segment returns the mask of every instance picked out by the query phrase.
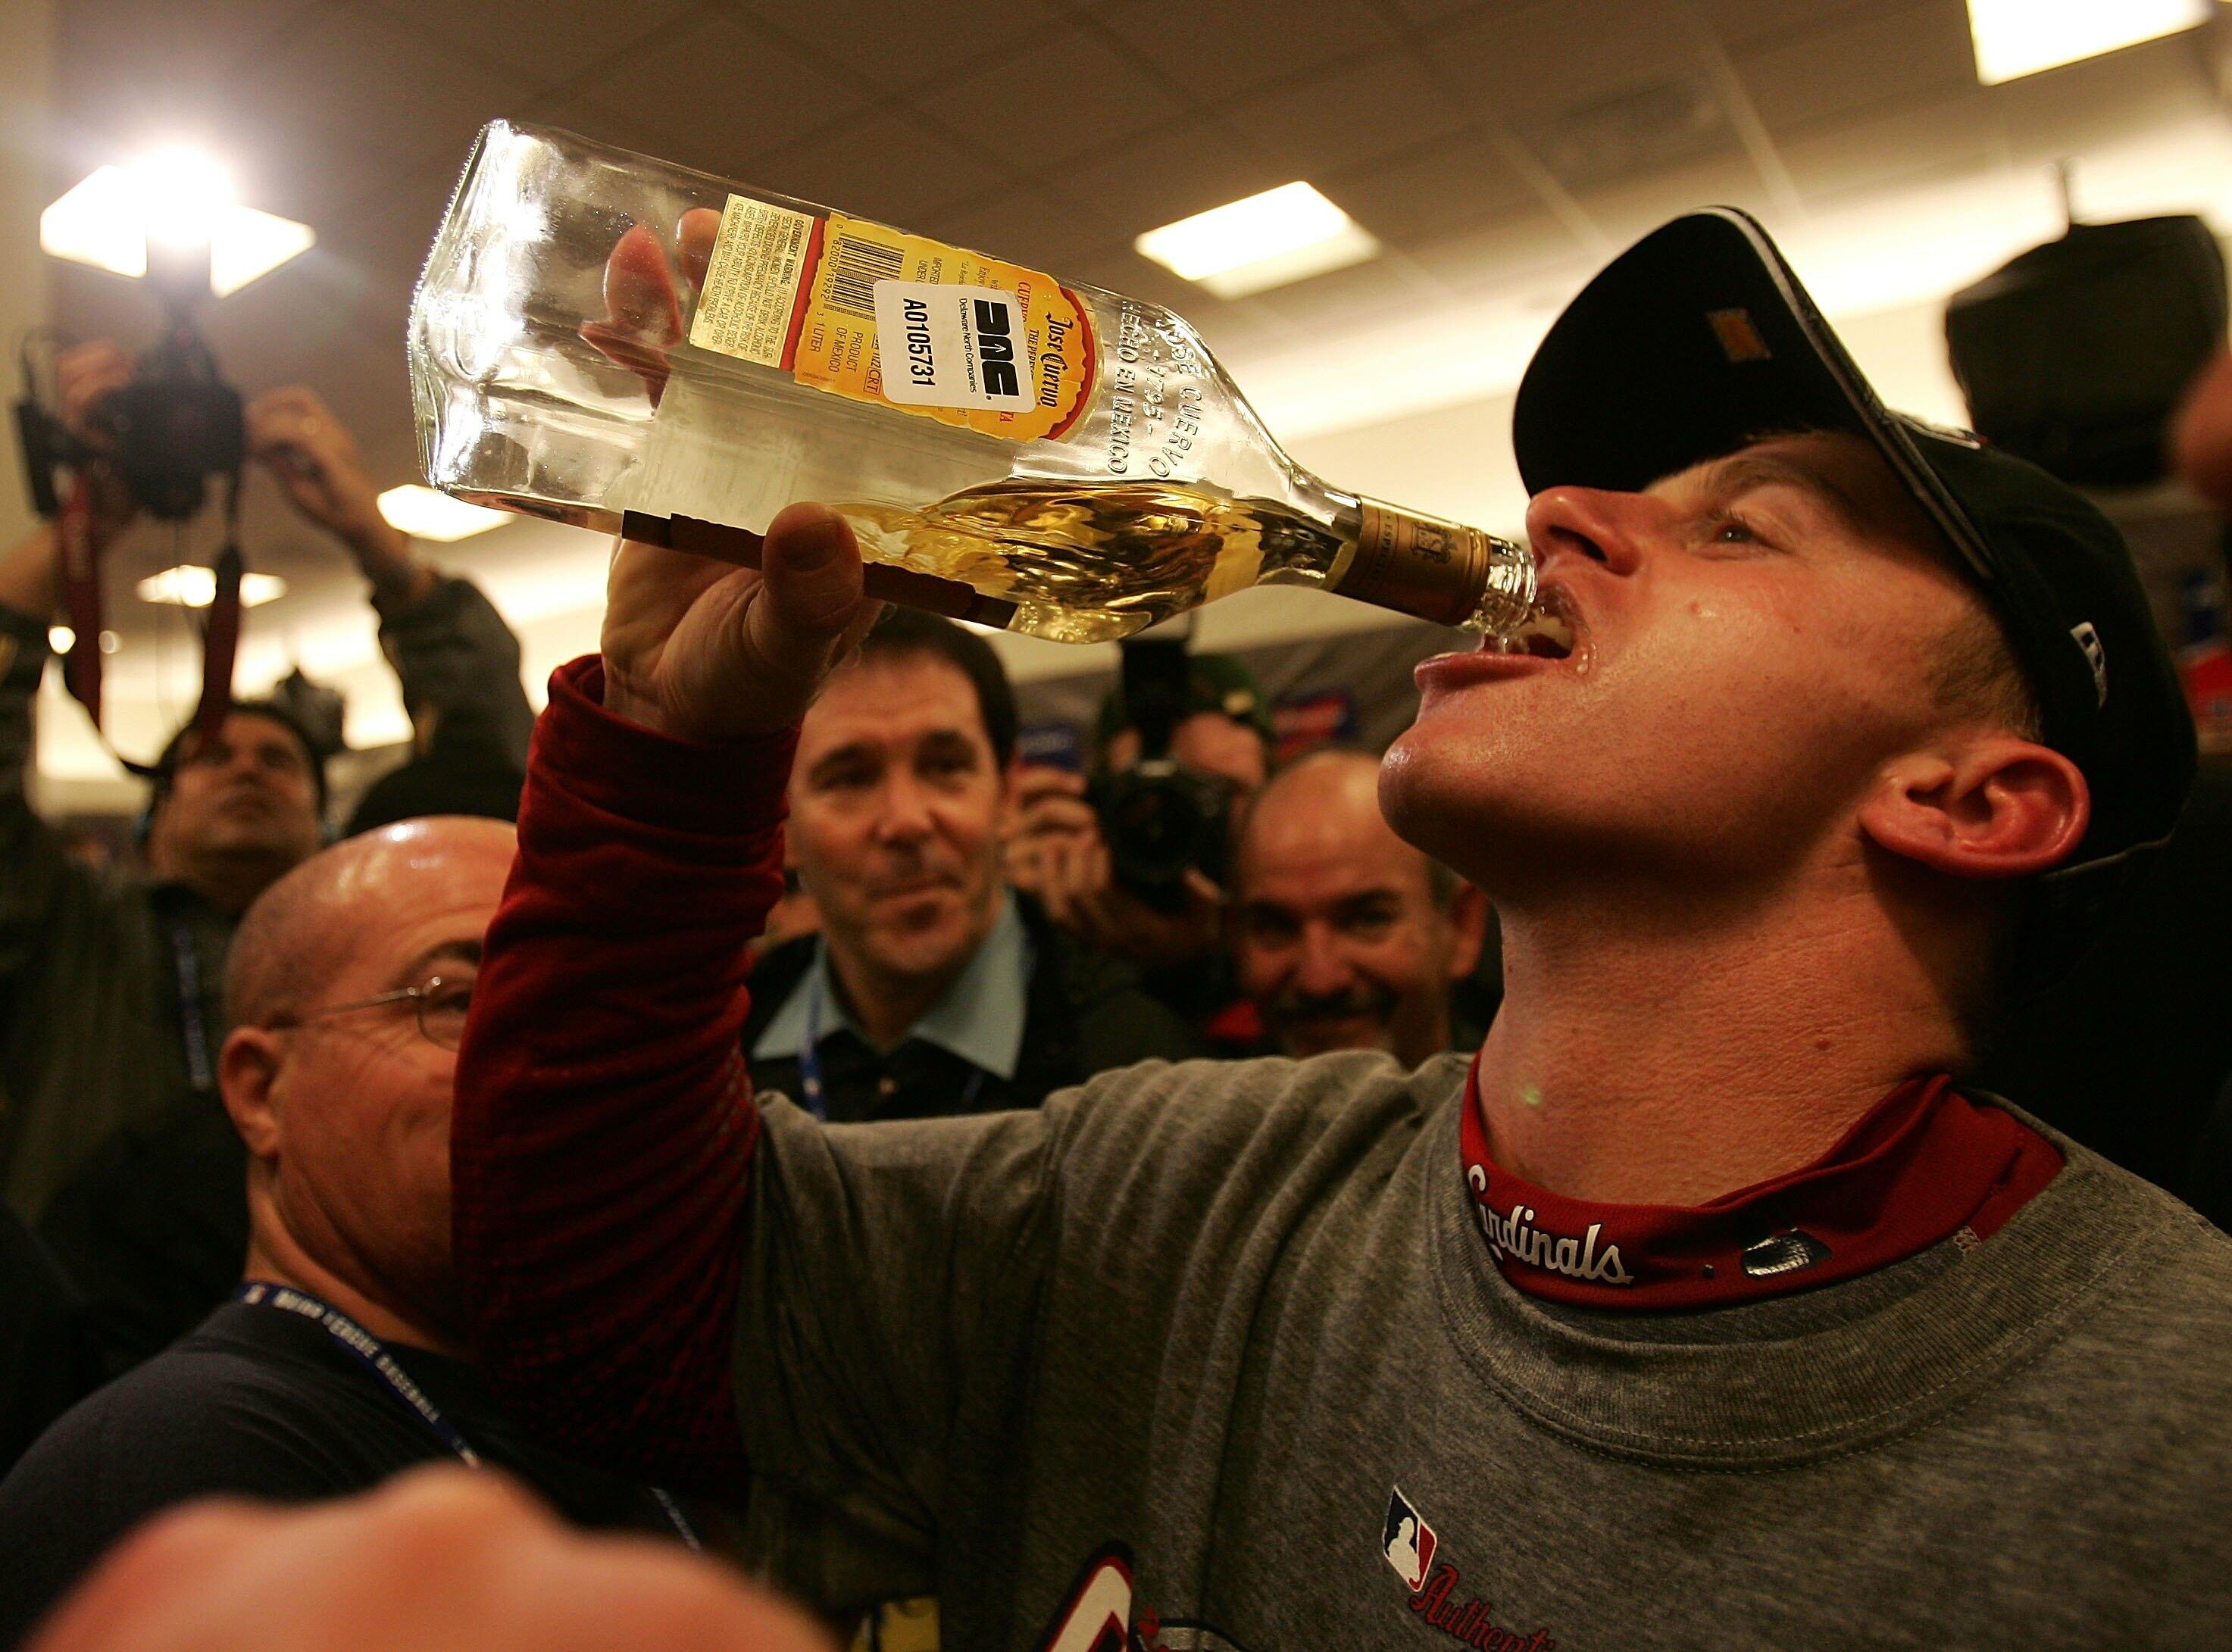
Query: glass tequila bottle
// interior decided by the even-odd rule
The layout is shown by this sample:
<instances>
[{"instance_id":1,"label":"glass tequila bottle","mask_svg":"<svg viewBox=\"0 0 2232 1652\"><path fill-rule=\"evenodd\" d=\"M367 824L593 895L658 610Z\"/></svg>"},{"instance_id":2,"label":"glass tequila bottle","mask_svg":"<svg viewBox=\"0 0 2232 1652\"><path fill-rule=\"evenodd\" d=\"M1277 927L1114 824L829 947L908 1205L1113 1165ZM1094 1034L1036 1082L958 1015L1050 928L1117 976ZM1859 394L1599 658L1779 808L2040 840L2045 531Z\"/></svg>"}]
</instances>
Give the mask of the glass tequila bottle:
<instances>
[{"instance_id":1,"label":"glass tequila bottle","mask_svg":"<svg viewBox=\"0 0 2232 1652\"><path fill-rule=\"evenodd\" d=\"M1428 619L1510 636L1534 613L1534 564L1520 544L1329 486L1284 454L1188 322L1164 308L561 133L496 121L479 135L435 241L411 310L409 357L422 459L430 483L459 497L748 562L769 518L795 499L829 503L857 528L876 593L982 623L1068 642L1105 641L1258 582L1314 586Z\"/></svg>"}]
</instances>

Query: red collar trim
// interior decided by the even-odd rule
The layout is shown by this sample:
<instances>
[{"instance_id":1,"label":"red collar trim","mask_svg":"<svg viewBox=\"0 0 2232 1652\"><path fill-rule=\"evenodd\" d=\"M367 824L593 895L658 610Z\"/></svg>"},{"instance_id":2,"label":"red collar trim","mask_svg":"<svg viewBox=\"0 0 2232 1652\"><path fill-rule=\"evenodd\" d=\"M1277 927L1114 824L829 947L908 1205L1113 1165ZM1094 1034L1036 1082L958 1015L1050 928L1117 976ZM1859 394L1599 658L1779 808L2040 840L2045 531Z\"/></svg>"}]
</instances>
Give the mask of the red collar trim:
<instances>
[{"instance_id":1,"label":"red collar trim","mask_svg":"<svg viewBox=\"0 0 2232 1652\"><path fill-rule=\"evenodd\" d=\"M1696 1208L1597 1202L1557 1195L1504 1170L1489 1157L1475 1060L1467 1085L1460 1132L1463 1174L1481 1228L1504 1277L1519 1290L1553 1301L1602 1308L1684 1309L1754 1300L1846 1279L1899 1260L1955 1235L1965 1245L1987 1238L2057 1174L2064 1160L2054 1145L2002 1108L1977 1105L1955 1092L1944 1074L1898 1085L1817 1163Z\"/></svg>"}]
</instances>

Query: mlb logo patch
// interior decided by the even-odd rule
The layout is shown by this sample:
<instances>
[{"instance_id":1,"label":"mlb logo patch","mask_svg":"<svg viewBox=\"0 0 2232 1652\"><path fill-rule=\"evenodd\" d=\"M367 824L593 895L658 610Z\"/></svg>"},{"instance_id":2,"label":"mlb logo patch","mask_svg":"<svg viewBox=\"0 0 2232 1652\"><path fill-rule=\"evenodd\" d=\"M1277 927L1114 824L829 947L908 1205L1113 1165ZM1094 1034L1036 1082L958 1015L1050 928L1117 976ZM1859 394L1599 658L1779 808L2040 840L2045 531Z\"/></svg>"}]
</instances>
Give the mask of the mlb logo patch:
<instances>
[{"instance_id":1,"label":"mlb logo patch","mask_svg":"<svg viewBox=\"0 0 2232 1652\"><path fill-rule=\"evenodd\" d=\"M1424 1586L1438 1542L1435 1532L1397 1487L1392 1493L1382 1540L1383 1552L1408 1589L1416 1593Z\"/></svg>"}]
</instances>

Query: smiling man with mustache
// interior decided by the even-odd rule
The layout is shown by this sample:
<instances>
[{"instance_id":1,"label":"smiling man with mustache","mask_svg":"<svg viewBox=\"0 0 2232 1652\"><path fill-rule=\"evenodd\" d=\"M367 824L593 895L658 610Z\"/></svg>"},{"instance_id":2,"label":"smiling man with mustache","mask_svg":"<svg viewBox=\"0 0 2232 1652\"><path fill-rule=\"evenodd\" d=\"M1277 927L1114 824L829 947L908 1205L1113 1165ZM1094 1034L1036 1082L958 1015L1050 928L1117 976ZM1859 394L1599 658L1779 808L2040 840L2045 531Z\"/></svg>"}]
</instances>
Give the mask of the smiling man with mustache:
<instances>
[{"instance_id":1,"label":"smiling man with mustache","mask_svg":"<svg viewBox=\"0 0 2232 1652\"><path fill-rule=\"evenodd\" d=\"M1280 1052L1300 1058L1340 1049L1385 1049L1407 1068L1452 1047L1451 989L1479 961L1487 930L1488 909L1478 891L1404 842L1385 822L1377 797L1379 757L1367 751L1333 749L1307 755L1288 767L1252 799L1237 832L1232 948L1239 985Z\"/></svg>"}]
</instances>

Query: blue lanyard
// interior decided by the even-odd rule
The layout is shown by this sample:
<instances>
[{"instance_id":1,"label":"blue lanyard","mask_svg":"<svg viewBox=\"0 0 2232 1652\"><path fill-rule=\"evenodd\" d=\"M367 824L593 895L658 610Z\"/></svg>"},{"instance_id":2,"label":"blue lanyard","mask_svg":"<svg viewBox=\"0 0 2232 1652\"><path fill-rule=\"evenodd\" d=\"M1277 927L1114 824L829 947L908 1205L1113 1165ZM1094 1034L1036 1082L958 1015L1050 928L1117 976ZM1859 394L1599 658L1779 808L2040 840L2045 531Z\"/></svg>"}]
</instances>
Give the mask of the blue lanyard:
<instances>
[{"instance_id":1,"label":"blue lanyard","mask_svg":"<svg viewBox=\"0 0 2232 1652\"><path fill-rule=\"evenodd\" d=\"M807 1108L819 1122L827 1122L826 1086L818 1054L821 1025L823 971L818 967L811 973L803 1041L797 1055L801 1094ZM983 1068L974 1068L962 1095L960 1111L972 1111L987 1077Z\"/></svg>"},{"instance_id":2,"label":"blue lanyard","mask_svg":"<svg viewBox=\"0 0 2232 1652\"><path fill-rule=\"evenodd\" d=\"M406 1405L451 1453L470 1467L480 1468L485 1464L451 1422L439 1410L374 1336L345 1313L307 1292L270 1282L251 1280L237 1286L233 1299L244 1305L283 1310L316 1323ZM664 1489L650 1488L680 1538L692 1550L701 1549L701 1543L677 1503Z\"/></svg>"},{"instance_id":3,"label":"blue lanyard","mask_svg":"<svg viewBox=\"0 0 2232 1652\"><path fill-rule=\"evenodd\" d=\"M175 918L169 922L184 1048L191 1085L198 1092L212 1092L215 1087L210 1040L203 1000L199 957L189 923Z\"/></svg>"}]
</instances>

